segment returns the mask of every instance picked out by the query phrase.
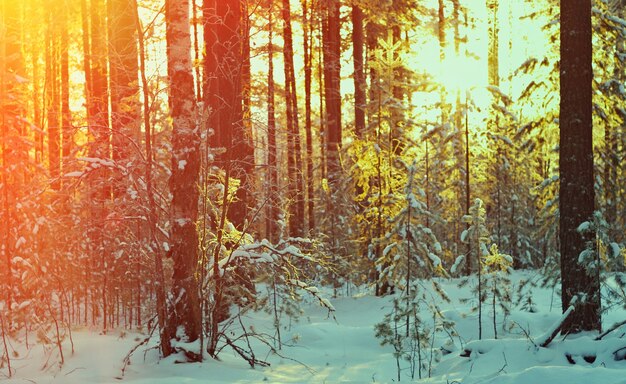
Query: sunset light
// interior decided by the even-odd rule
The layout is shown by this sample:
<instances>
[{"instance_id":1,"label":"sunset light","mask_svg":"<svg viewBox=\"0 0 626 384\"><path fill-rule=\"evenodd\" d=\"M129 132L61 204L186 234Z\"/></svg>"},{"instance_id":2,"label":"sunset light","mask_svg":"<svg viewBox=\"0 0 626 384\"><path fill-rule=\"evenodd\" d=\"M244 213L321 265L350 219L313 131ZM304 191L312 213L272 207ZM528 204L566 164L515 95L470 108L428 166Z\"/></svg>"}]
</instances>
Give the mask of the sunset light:
<instances>
[{"instance_id":1,"label":"sunset light","mask_svg":"<svg viewBox=\"0 0 626 384\"><path fill-rule=\"evenodd\" d=\"M96 383L386 383L395 382L535 384L623 384L626 344L623 338L626 314L626 102L626 0L21 0L0 0L0 381L73 384Z\"/></svg>"}]
</instances>

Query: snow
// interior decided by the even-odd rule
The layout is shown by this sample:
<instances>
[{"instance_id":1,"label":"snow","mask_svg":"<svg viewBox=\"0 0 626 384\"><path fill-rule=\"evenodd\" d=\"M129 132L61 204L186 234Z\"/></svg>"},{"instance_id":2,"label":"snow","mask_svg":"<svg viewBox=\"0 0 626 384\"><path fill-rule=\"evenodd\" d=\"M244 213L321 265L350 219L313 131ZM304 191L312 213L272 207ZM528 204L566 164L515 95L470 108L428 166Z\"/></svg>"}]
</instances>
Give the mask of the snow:
<instances>
[{"instance_id":1,"label":"snow","mask_svg":"<svg viewBox=\"0 0 626 384\"><path fill-rule=\"evenodd\" d=\"M31 345L29 350L15 343L18 355L13 360L14 378L2 381L8 383L125 383L137 384L202 383L339 383L396 382L396 363L391 346L381 346L373 328L392 308L392 297L373 297L369 286L352 290L350 297L338 295L325 301L334 309L333 318L316 297L308 297L302 307L304 314L296 321L281 319L283 347L275 354L259 342L253 340L256 356L271 363L270 367L253 369L230 350L224 348L219 361L208 358L202 364L177 364L183 356L173 355L166 359L159 359L154 339L136 350L122 376L123 360L129 351L146 337L143 333L121 329L102 334L99 329L81 328L73 330L75 353L68 342L64 342L65 364L59 368L58 352L54 346ZM477 314L470 309L475 303L459 300L473 297L474 277L463 287L458 286L459 280L435 279L451 297L451 303L437 302L444 316L455 323L454 329L459 335L435 334L434 347L446 352L439 362L433 361L432 376L416 382L438 384L450 383L469 384L487 383L506 384L528 384L551 383L584 384L596 383L611 384L626 383L626 360L616 361L612 353L626 345L626 340L621 338L623 330L612 332L599 342L592 333L556 337L547 348L539 347L541 341L562 318L558 293L549 288L533 288L532 296L538 311L533 314L514 307L507 318L498 313L498 339L494 339L490 313L483 313L483 340L477 340ZM251 332L274 334L272 315L263 311L246 313L241 320ZM605 327L625 319L626 309L612 308L604 317ZM293 285L332 297L333 288L316 288L294 279ZM534 271L515 271L512 275L513 284L534 278ZM400 360L402 382L411 382L408 372L408 362ZM432 314L425 305L422 311L422 319L432 319ZM6 365L0 365L0 381L6 378ZM178 342L179 346L199 348L197 343ZM584 357L594 355L596 361L588 362ZM418 289L430 289L425 281Z\"/></svg>"},{"instance_id":2,"label":"snow","mask_svg":"<svg viewBox=\"0 0 626 384\"><path fill-rule=\"evenodd\" d=\"M18 238L15 245L15 249L19 249L20 247L26 243L26 242L25 238L21 236L21 237Z\"/></svg>"},{"instance_id":3,"label":"snow","mask_svg":"<svg viewBox=\"0 0 626 384\"><path fill-rule=\"evenodd\" d=\"M80 171L72 171L74 172L69 172L64 174L64 177L72 178L81 177L85 174L84 173Z\"/></svg>"},{"instance_id":4,"label":"snow","mask_svg":"<svg viewBox=\"0 0 626 384\"><path fill-rule=\"evenodd\" d=\"M577 232L582 233L589 231L592 227L592 224L588 221L586 221L582 223L577 227Z\"/></svg>"}]
</instances>

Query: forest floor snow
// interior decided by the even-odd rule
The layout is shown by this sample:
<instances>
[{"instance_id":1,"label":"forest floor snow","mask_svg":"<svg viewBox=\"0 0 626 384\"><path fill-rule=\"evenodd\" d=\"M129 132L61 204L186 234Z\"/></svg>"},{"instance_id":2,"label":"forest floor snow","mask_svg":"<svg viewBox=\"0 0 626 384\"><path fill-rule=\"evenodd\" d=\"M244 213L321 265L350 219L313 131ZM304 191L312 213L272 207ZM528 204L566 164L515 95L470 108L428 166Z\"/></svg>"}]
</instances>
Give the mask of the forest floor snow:
<instances>
[{"instance_id":1,"label":"forest floor snow","mask_svg":"<svg viewBox=\"0 0 626 384\"><path fill-rule=\"evenodd\" d=\"M145 335L119 330L103 335L87 329L77 329L72 332L75 349L73 355L69 343L65 343L65 364L59 368L57 355L50 346L47 353L43 346L15 346L19 353L12 361L14 377L6 383L114 383L125 382L133 384L200 383L388 383L397 381L397 367L391 346L381 346L373 328L392 308L391 297L378 298L355 290L352 296L329 299L336 310L334 319L328 316L328 311L312 301L301 306L304 312L297 321L282 320L281 338L285 343L279 355L270 353L268 346L256 345L257 358L271 362L271 367L251 369L249 365L227 348L220 355L221 361L209 359L202 363L176 364L176 356L159 360L153 343L140 347L132 357L122 376L123 358ZM418 371L412 380L408 361L400 361L401 381L407 382L475 384L482 383L515 384L533 384L550 383L585 384L598 383L609 384L626 383L626 360L614 361L612 352L626 345L626 328L613 332L601 342L593 341L593 334L564 338L560 335L545 349L533 344L561 317L560 300L552 289L534 288L531 295L536 310L531 313L515 307L504 322L500 313L497 322L500 339L494 340L490 307L483 312L484 320L483 340L477 340L477 314L471 310L476 300L461 303L460 299L473 297L470 292L473 282L460 289L456 280L440 280L451 299L451 303L438 302L449 320L454 320L457 334L453 351L430 365L430 378L427 365L422 372L423 380L418 380ZM264 311L246 314L243 322L247 327L254 326L255 331L274 334L272 317ZM626 311L622 307L607 312L603 320L605 327L626 319ZM517 295L515 282L533 277L532 272L515 272L513 294ZM435 348L442 346L450 337L443 332L435 334ZM6 379L6 366L0 369L0 382ZM467 357L461 356L465 350L472 350ZM596 359L589 363L589 356Z\"/></svg>"}]
</instances>

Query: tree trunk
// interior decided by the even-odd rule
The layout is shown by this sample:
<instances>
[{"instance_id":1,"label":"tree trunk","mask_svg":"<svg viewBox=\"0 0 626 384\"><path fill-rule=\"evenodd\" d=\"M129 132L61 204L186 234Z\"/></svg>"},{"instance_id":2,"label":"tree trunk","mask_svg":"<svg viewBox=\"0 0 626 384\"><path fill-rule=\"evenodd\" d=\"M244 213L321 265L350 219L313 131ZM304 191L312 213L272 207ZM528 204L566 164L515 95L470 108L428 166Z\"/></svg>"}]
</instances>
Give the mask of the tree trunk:
<instances>
[{"instance_id":1,"label":"tree trunk","mask_svg":"<svg viewBox=\"0 0 626 384\"><path fill-rule=\"evenodd\" d=\"M362 9L357 5L352 5L352 22L353 26L352 35L353 52L354 58L354 80L355 92L354 96L355 106L355 133L357 137L362 137L365 131L365 117L367 100L366 99L366 82L365 80L363 51L364 45L364 28L363 23L364 17Z\"/></svg>"},{"instance_id":2,"label":"tree trunk","mask_svg":"<svg viewBox=\"0 0 626 384\"><path fill-rule=\"evenodd\" d=\"M62 130L61 137L61 154L62 158L61 165L61 174L66 173L69 169L69 159L72 151L73 141L73 129L71 121L70 98L69 61L69 26L66 12L60 12L61 27L60 48L60 85L61 107L61 126Z\"/></svg>"},{"instance_id":3,"label":"tree trunk","mask_svg":"<svg viewBox=\"0 0 626 384\"><path fill-rule=\"evenodd\" d=\"M623 241L624 231L620 230L621 224L617 214L619 205L618 200L619 185L618 176L620 169L619 149L620 135L623 134L625 124L622 117L622 124L605 128L605 149L604 180L605 218L609 226L608 234L611 240L617 242ZM624 72L624 63L622 58L625 53L624 34L617 31L616 38L614 69L613 77L617 80L619 84L623 84L625 79ZM615 12L617 17L623 19L626 1L622 0L612 0L611 5L611 9ZM618 87L612 88L612 93L619 99L621 91Z\"/></svg>"},{"instance_id":4,"label":"tree trunk","mask_svg":"<svg viewBox=\"0 0 626 384\"><path fill-rule=\"evenodd\" d=\"M166 0L166 32L169 90L169 104L172 121L172 155L169 185L172 196L171 207L171 219L170 250L173 263L173 296L176 300L168 324L172 335L180 336L183 342L192 343L200 338L201 322L198 289L195 275L198 258L198 236L196 230L199 192L197 188L200 162L200 137L196 121L196 104L192 71L189 0ZM188 359L194 361L201 360L202 351L185 351Z\"/></svg>"},{"instance_id":5,"label":"tree trunk","mask_svg":"<svg viewBox=\"0 0 626 384\"><path fill-rule=\"evenodd\" d=\"M205 52L203 94L206 107L209 111L208 123L215 133L213 139L214 147L224 148L225 152L215 157L216 163L223 169L230 168L230 176L240 180L240 185L237 190L235 198L228 208L228 220L240 230L244 230L248 216L248 208L252 203L252 172L254 164L254 153L250 132L246 132L243 111L243 97L242 82L244 67L242 55L242 0L206 0L203 6Z\"/></svg>"},{"instance_id":6,"label":"tree trunk","mask_svg":"<svg viewBox=\"0 0 626 384\"><path fill-rule=\"evenodd\" d=\"M105 25L104 21L105 9L104 0L92 0L88 9L87 0L82 0L81 5L81 11L83 18L83 40L87 94L87 113L89 132L93 139L89 146L89 157L99 159L110 159L110 153L108 100L107 69L106 53L107 49ZM104 242L104 219L107 215L105 204L110 192L108 181L109 170L104 166L91 171L89 175L90 214L91 226L88 231L91 256L90 275L100 274L102 278L101 283L101 293L103 312L103 330L107 330L107 274L106 267L107 251ZM95 322L95 311L91 316ZM96 294L93 287L92 296ZM96 304L93 300L92 306Z\"/></svg>"},{"instance_id":7,"label":"tree trunk","mask_svg":"<svg viewBox=\"0 0 626 384\"><path fill-rule=\"evenodd\" d=\"M138 98L139 90L138 82L137 37L134 18L133 0L108 0L109 45L110 84L111 104L112 152L112 157L120 166L130 169L134 169L131 150L133 141L139 144L140 139L139 118L139 102ZM123 173L116 172L113 190L115 198L120 198L125 192L127 188Z\"/></svg>"},{"instance_id":8,"label":"tree trunk","mask_svg":"<svg viewBox=\"0 0 626 384\"><path fill-rule=\"evenodd\" d=\"M143 96L143 113L145 144L145 156L146 160L145 171L146 192L148 201L148 242L154 251L155 272L157 283L153 285L156 292L157 318L160 340L160 349L164 357L168 356L173 352L170 342L172 335L167 324L167 309L165 289L165 281L162 260L162 254L157 237L158 230L157 226L158 215L154 195L152 170L153 165L152 135L150 109L149 88L146 73L144 38L144 32L138 12L137 0L133 0L134 21L138 37L139 59ZM140 263L137 261L137 326L141 326L141 294Z\"/></svg>"},{"instance_id":9,"label":"tree trunk","mask_svg":"<svg viewBox=\"0 0 626 384\"><path fill-rule=\"evenodd\" d=\"M285 80L285 87L287 130L288 172L289 217L289 235L293 237L302 237L304 233L304 206L301 147L298 116L297 93L295 78L292 30L291 23L291 13L289 0L282 0L283 35L284 43L283 49Z\"/></svg>"},{"instance_id":10,"label":"tree trunk","mask_svg":"<svg viewBox=\"0 0 626 384\"><path fill-rule=\"evenodd\" d=\"M564 333L574 333L590 330L600 330L601 326L599 279L599 265L592 267L589 259L584 263L579 262L579 255L586 250L593 252L594 242L594 233L590 230L579 232L578 228L582 223L591 220L594 209L594 191L592 129L592 47L591 0L563 0L561 4L560 47L561 58L560 77L560 144L559 148L560 184L559 204L560 214L560 239L561 261L562 307L565 312L571 304L576 307L572 316L568 317L561 328ZM596 252L595 263L599 262Z\"/></svg>"},{"instance_id":11,"label":"tree trunk","mask_svg":"<svg viewBox=\"0 0 626 384\"><path fill-rule=\"evenodd\" d=\"M46 99L48 138L48 152L49 170L51 182L51 187L54 191L59 189L60 171L60 110L59 67L59 45L57 33L57 7L53 6L49 11L47 20L46 39Z\"/></svg>"},{"instance_id":12,"label":"tree trunk","mask_svg":"<svg viewBox=\"0 0 626 384\"><path fill-rule=\"evenodd\" d=\"M342 138L341 115L340 72L340 54L341 50L340 31L340 4L339 0L326 0L326 13L327 27L324 42L324 65L326 73L324 81L326 90L326 109L327 139L326 146L328 178L331 186L336 186L340 176L340 165L339 152L341 145Z\"/></svg>"},{"instance_id":13,"label":"tree trunk","mask_svg":"<svg viewBox=\"0 0 626 384\"><path fill-rule=\"evenodd\" d=\"M267 172L268 176L268 202L266 228L267 234L266 236L273 245L278 239L277 223L279 219L278 214L279 199L278 190L276 134L275 107L274 59L273 34L273 4L270 3L268 15L268 31L269 35L268 52L268 92L267 96L268 108L268 146L267 150L268 154Z\"/></svg>"},{"instance_id":14,"label":"tree trunk","mask_svg":"<svg viewBox=\"0 0 626 384\"><path fill-rule=\"evenodd\" d=\"M309 234L315 229L315 205L313 161L312 113L311 99L312 85L312 67L313 45L313 9L309 14L309 5L307 0L302 0L303 18L304 60L305 104L305 130L306 134L307 190L308 226Z\"/></svg>"}]
</instances>

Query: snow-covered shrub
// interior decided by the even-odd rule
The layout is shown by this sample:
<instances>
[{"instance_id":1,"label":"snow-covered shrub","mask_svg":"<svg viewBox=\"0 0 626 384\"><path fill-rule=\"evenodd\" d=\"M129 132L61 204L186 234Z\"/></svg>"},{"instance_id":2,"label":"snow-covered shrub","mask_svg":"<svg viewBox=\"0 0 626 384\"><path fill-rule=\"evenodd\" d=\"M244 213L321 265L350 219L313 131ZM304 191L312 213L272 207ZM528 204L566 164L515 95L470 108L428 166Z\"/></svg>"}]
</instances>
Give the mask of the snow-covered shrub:
<instances>
[{"instance_id":1,"label":"snow-covered shrub","mask_svg":"<svg viewBox=\"0 0 626 384\"><path fill-rule=\"evenodd\" d=\"M434 297L422 285L420 281L413 281L407 290L393 297L391 311L385 314L383 320L375 325L375 334L382 346L388 345L392 347L397 369L397 378L400 382L402 371L408 370L410 379L430 377L434 364L440 361L442 354L442 349L435 347L435 337L437 333L445 333L451 338L457 335L453 322L445 318ZM435 291L444 295L439 298L449 302L449 300L439 285L435 285Z\"/></svg>"}]
</instances>

